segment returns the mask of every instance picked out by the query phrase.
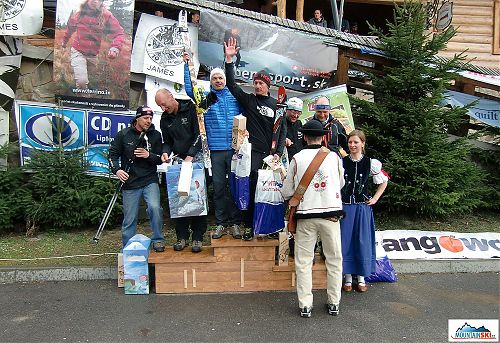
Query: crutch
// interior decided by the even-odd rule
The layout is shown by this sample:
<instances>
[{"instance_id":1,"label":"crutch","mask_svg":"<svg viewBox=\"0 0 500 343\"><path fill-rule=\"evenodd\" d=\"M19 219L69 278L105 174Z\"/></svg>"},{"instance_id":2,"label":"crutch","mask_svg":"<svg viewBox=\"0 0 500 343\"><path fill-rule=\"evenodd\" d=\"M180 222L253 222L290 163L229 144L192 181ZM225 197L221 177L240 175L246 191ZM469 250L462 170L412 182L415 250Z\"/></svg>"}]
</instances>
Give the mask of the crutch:
<instances>
[{"instance_id":1,"label":"crutch","mask_svg":"<svg viewBox=\"0 0 500 343\"><path fill-rule=\"evenodd\" d=\"M96 244L98 243L103 231L110 216L119 194L121 192L124 182L120 181L110 201L96 233L93 238L92 242ZM136 156L132 156L129 160L126 165L125 172L129 173L130 170ZM142 131L140 135L137 143L134 149L137 148L144 137L147 131Z\"/></svg>"}]
</instances>

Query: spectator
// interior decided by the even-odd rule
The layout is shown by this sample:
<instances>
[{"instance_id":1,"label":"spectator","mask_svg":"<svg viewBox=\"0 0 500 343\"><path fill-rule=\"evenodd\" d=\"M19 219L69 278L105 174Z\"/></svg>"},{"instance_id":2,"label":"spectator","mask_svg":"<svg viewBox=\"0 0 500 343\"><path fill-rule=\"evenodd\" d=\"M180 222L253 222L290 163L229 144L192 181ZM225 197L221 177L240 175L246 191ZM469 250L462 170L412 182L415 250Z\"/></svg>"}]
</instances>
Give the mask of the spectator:
<instances>
[{"instance_id":1,"label":"spectator","mask_svg":"<svg viewBox=\"0 0 500 343\"><path fill-rule=\"evenodd\" d=\"M326 19L322 16L322 14L321 10L317 9L314 12L314 17L309 20L308 23L312 25L316 25L321 26L325 28L329 27L328 26Z\"/></svg>"},{"instance_id":2,"label":"spectator","mask_svg":"<svg viewBox=\"0 0 500 343\"><path fill-rule=\"evenodd\" d=\"M302 113L303 102L300 98L293 97L287 101L286 120L286 124L287 128L286 133L285 145L287 149L289 161L298 152L302 150L304 143L303 139L303 135L301 131L302 123L299 119Z\"/></svg>"},{"instance_id":3,"label":"spectator","mask_svg":"<svg viewBox=\"0 0 500 343\"><path fill-rule=\"evenodd\" d=\"M341 147L344 151L344 155L348 152L347 137L345 129L341 123L335 118L330 114L331 108L328 97L322 96L316 100L315 105L315 112L314 116L312 120L316 120L322 123L323 127L329 130L329 134L323 137L324 142L322 143L326 146L331 150L341 155L343 155L340 149Z\"/></svg>"},{"instance_id":4,"label":"spectator","mask_svg":"<svg viewBox=\"0 0 500 343\"><path fill-rule=\"evenodd\" d=\"M229 39L232 38L235 40L236 44L236 62L234 63L235 67L235 68L239 68L240 63L241 59L240 51L241 47L241 38L239 35L239 29L237 28L233 28L225 31L224 40L224 55L226 52L226 47L229 43Z\"/></svg>"},{"instance_id":5,"label":"spectator","mask_svg":"<svg viewBox=\"0 0 500 343\"><path fill-rule=\"evenodd\" d=\"M200 19L200 12L196 10L195 10L191 12L191 22L196 25L199 25Z\"/></svg>"}]
</instances>

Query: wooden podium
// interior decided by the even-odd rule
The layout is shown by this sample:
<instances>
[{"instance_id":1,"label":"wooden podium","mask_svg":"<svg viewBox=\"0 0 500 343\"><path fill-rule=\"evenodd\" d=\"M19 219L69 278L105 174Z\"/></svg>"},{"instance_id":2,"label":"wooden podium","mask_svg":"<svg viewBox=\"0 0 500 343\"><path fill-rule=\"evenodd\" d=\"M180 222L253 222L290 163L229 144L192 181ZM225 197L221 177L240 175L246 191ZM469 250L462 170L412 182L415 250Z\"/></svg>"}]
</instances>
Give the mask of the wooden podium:
<instances>
[{"instance_id":1,"label":"wooden podium","mask_svg":"<svg viewBox=\"0 0 500 343\"><path fill-rule=\"evenodd\" d=\"M275 258L279 241L265 238L255 238L251 241L236 240L229 236L225 236L216 240L211 239L211 246L204 247L201 253L192 253L190 247L178 252L169 247L162 253L151 252L148 262L154 265L155 271L155 293L206 293L229 292L267 291L280 290L295 290L295 275L293 259L288 265L278 266ZM313 289L326 289L326 269L322 260L318 257L313 269Z\"/></svg>"}]
</instances>

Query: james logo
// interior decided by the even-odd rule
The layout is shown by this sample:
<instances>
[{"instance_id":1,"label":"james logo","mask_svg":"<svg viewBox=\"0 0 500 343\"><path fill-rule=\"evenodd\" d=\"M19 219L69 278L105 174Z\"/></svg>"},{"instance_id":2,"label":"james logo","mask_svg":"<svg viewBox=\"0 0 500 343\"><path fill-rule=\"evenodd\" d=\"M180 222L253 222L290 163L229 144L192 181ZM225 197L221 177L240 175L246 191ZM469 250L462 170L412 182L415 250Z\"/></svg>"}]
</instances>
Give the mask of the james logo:
<instances>
[{"instance_id":1,"label":"james logo","mask_svg":"<svg viewBox=\"0 0 500 343\"><path fill-rule=\"evenodd\" d=\"M150 32L146 40L146 50L150 58L161 67L166 68L164 67L177 65L183 62L182 55L183 49L184 47L181 35L180 35L177 24L168 25L157 27Z\"/></svg>"},{"instance_id":2,"label":"james logo","mask_svg":"<svg viewBox=\"0 0 500 343\"><path fill-rule=\"evenodd\" d=\"M1 1L0 4L0 22L4 22L15 17L20 13L21 13L25 6L26 2L26 0L9 0L7 1Z\"/></svg>"},{"instance_id":3,"label":"james logo","mask_svg":"<svg viewBox=\"0 0 500 343\"><path fill-rule=\"evenodd\" d=\"M489 320L473 319L475 320L450 319L448 322L448 330L449 334L448 341L451 342L461 341L474 342L498 342L498 328L499 320Z\"/></svg>"}]
</instances>

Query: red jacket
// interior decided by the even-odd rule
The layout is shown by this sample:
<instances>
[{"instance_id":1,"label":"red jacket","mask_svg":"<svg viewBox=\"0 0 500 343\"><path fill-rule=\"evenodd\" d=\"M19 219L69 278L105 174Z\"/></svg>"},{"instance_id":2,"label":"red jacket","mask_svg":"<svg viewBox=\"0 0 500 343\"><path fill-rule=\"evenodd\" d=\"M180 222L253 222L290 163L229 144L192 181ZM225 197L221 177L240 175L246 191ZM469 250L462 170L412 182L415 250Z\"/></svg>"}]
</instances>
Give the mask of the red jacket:
<instances>
[{"instance_id":1,"label":"red jacket","mask_svg":"<svg viewBox=\"0 0 500 343\"><path fill-rule=\"evenodd\" d=\"M124 30L118 21L109 10L103 7L100 15L97 15L98 12L86 10L80 11L72 15L68 21L67 30L63 40L64 47L76 30L76 36L73 40L72 47L87 56L95 56L99 53L102 36L109 35L112 41L111 46L120 49L125 39L125 35Z\"/></svg>"}]
</instances>

